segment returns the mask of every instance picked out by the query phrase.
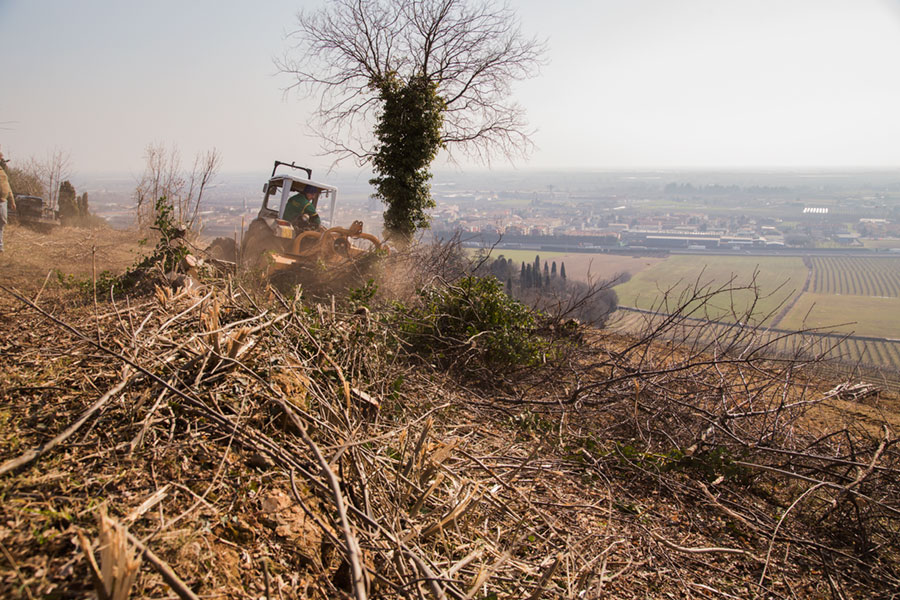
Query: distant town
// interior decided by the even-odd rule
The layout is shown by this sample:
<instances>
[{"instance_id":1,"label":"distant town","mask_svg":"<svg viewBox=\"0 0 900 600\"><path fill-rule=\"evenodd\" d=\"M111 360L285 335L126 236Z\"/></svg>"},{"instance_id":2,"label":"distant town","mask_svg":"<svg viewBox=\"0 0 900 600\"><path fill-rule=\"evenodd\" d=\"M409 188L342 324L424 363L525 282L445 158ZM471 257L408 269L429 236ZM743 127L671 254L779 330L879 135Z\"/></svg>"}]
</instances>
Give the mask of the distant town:
<instances>
[{"instance_id":1,"label":"distant town","mask_svg":"<svg viewBox=\"0 0 900 600\"><path fill-rule=\"evenodd\" d=\"M586 252L653 250L756 250L853 248L900 252L900 172L802 173L596 173L568 172L437 174L431 187L437 206L432 212L432 229L425 235L445 238L460 232L465 245ZM204 233L209 237L238 235L258 210L265 173L260 175L219 175L203 206ZM380 233L382 205L371 199L365 176L316 175L341 188L334 217L337 225L361 218L369 231ZM132 179L127 177L86 178L79 189L90 191L91 207L117 227L127 227L133 222ZM328 215L330 206L319 211Z\"/></svg>"}]
</instances>

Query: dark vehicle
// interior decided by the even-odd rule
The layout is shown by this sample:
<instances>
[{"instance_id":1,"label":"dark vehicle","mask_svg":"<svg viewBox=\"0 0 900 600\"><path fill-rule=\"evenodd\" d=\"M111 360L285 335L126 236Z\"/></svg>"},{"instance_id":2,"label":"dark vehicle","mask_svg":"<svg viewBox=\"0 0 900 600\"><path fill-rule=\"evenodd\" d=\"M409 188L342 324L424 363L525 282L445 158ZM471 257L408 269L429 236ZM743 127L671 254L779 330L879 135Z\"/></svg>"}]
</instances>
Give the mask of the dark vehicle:
<instances>
[{"instance_id":1,"label":"dark vehicle","mask_svg":"<svg viewBox=\"0 0 900 600\"><path fill-rule=\"evenodd\" d=\"M34 227L40 229L48 229L60 225L59 215L57 211L50 209L44 199L36 196L22 195L16 195L15 199L16 207L16 211L10 211L11 215L15 216L20 224Z\"/></svg>"}]
</instances>

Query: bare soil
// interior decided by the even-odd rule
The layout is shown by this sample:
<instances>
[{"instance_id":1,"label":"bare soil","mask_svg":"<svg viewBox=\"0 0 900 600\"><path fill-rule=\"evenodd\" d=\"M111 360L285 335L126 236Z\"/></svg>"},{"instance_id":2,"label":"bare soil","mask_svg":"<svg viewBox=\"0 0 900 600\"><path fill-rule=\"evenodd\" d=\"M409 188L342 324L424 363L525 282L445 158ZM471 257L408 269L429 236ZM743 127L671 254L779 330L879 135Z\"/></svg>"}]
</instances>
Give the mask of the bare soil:
<instances>
[{"instance_id":1,"label":"bare soil","mask_svg":"<svg viewBox=\"0 0 900 600\"><path fill-rule=\"evenodd\" d=\"M57 227L47 231L39 231L19 225L8 225L4 231L4 253L0 254L0 282L20 290L35 293L47 282L45 293L60 289L57 272L66 277L70 275L83 280L90 279L95 272L99 274L106 270L120 274L146 254L147 246L139 242L140 236L136 231L116 230L108 227L92 228Z\"/></svg>"}]
</instances>

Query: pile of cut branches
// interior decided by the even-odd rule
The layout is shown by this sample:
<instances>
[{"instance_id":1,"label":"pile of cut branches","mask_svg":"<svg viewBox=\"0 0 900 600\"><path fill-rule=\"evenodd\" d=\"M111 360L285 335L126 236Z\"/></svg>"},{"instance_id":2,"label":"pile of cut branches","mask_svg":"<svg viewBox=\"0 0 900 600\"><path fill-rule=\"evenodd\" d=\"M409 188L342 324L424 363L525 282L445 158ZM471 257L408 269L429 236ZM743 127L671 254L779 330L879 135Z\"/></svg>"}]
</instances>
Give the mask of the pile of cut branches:
<instances>
[{"instance_id":1,"label":"pile of cut branches","mask_svg":"<svg viewBox=\"0 0 900 600\"><path fill-rule=\"evenodd\" d=\"M92 589L101 597L267 597L443 598L704 597L880 597L897 588L898 455L892 431L838 428L821 435L803 421L827 402L802 359L767 361L740 345L673 346L656 328L640 338L588 335L581 353L519 371L505 388L473 386L410 352L396 315L386 310L355 311L338 299L318 304L225 280L66 310L3 286L0 303L17 327L0 329L2 404L0 408L0 544L6 565L0 570L0 595L13 598L82 596Z\"/></svg>"}]
</instances>

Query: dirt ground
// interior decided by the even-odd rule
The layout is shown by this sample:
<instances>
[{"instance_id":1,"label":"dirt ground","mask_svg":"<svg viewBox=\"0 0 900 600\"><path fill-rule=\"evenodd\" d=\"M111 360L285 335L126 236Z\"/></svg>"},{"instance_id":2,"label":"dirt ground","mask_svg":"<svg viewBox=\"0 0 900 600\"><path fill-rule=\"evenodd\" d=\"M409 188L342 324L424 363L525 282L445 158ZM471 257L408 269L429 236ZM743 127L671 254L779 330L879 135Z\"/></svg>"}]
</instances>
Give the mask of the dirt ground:
<instances>
[{"instance_id":1,"label":"dirt ground","mask_svg":"<svg viewBox=\"0 0 900 600\"><path fill-rule=\"evenodd\" d=\"M72 276L79 279L90 279L94 270L99 276L105 269L117 274L123 272L146 252L148 246L139 242L140 236L134 231L105 228L92 229L68 227L58 227L46 232L42 232L18 225L8 225L4 231L4 253L0 254L0 282L18 290L36 292L46 283L45 292L60 288L57 271L65 277Z\"/></svg>"}]
</instances>

